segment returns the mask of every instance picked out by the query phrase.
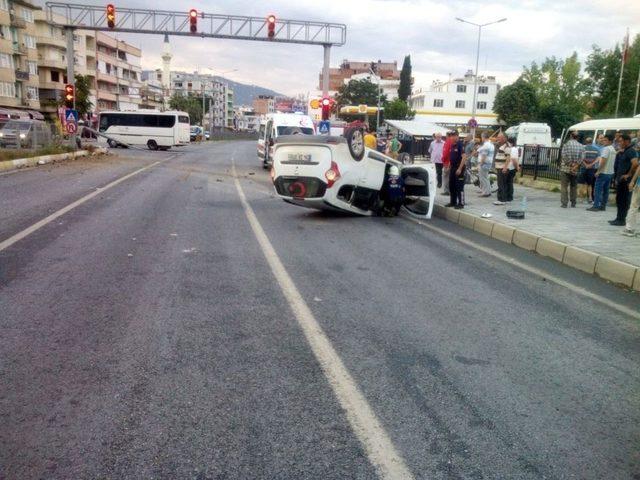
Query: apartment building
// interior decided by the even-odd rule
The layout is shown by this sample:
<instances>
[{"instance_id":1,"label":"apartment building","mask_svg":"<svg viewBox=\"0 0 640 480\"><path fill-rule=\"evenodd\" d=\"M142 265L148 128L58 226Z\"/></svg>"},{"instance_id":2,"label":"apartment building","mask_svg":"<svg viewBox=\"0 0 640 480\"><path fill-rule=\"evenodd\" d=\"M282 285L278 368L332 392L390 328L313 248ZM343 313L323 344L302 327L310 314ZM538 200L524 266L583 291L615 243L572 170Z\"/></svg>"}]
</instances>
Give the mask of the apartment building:
<instances>
[{"instance_id":1,"label":"apartment building","mask_svg":"<svg viewBox=\"0 0 640 480\"><path fill-rule=\"evenodd\" d=\"M263 116L276 111L275 106L275 100L273 96L263 95L258 95L253 101L253 110L259 115Z\"/></svg>"},{"instance_id":2,"label":"apartment building","mask_svg":"<svg viewBox=\"0 0 640 480\"><path fill-rule=\"evenodd\" d=\"M23 0L0 0L0 109L3 109L3 117L9 115L8 110L18 110L11 115L41 118L40 110L39 90L37 36L34 14L41 9L33 4Z\"/></svg>"},{"instance_id":3,"label":"apartment building","mask_svg":"<svg viewBox=\"0 0 640 480\"><path fill-rule=\"evenodd\" d=\"M372 71L384 81L393 80L400 82L400 72L396 61L392 62L382 62L381 60L368 62L346 60L345 58L339 68L329 68L329 91L333 93L337 92L347 80L351 79L355 75L364 74L368 74ZM319 73L319 84L318 89L322 91L322 72Z\"/></svg>"},{"instance_id":4,"label":"apartment building","mask_svg":"<svg viewBox=\"0 0 640 480\"><path fill-rule=\"evenodd\" d=\"M125 111L130 110L138 110L141 103L141 50L129 44L101 32L96 32L96 106L98 111L112 109Z\"/></svg>"},{"instance_id":5,"label":"apartment building","mask_svg":"<svg viewBox=\"0 0 640 480\"><path fill-rule=\"evenodd\" d=\"M234 92L230 87L226 86L225 90L226 100L225 108L225 112L226 128L234 128Z\"/></svg>"},{"instance_id":6,"label":"apartment building","mask_svg":"<svg viewBox=\"0 0 640 480\"><path fill-rule=\"evenodd\" d=\"M429 88L415 90L409 100L410 107L416 111L416 115L430 122L448 126L465 126L472 116L475 79L473 71L469 70L463 77L451 78L446 81L434 81ZM477 84L476 107L475 118L480 126L493 126L499 124L497 116L493 111L493 105L496 95L500 88L494 76L479 76Z\"/></svg>"},{"instance_id":7,"label":"apartment building","mask_svg":"<svg viewBox=\"0 0 640 480\"><path fill-rule=\"evenodd\" d=\"M64 85L68 83L67 74L67 40L63 29L49 22L45 11L35 11L36 37L38 56L39 93L42 112L50 115L55 113L57 109L64 90ZM90 84L93 88L89 99L95 108L96 102L95 88L96 78L96 33L92 31L86 31L76 30L74 34L74 74L87 76ZM58 23L62 22L64 18L59 18Z\"/></svg>"},{"instance_id":8,"label":"apartment building","mask_svg":"<svg viewBox=\"0 0 640 480\"><path fill-rule=\"evenodd\" d=\"M157 69L155 70L142 70L141 77L142 85L140 90L141 102L139 108L142 109L147 109L164 110L164 91L162 81L162 69Z\"/></svg>"},{"instance_id":9,"label":"apartment building","mask_svg":"<svg viewBox=\"0 0 640 480\"><path fill-rule=\"evenodd\" d=\"M216 128L233 127L233 105L234 99L233 92L228 85L213 75L205 74L201 74L197 72L190 73L178 71L172 71L170 82L172 94L183 95L192 95L200 98L204 95L207 106L207 114L205 117L203 127L207 129Z\"/></svg>"}]
</instances>

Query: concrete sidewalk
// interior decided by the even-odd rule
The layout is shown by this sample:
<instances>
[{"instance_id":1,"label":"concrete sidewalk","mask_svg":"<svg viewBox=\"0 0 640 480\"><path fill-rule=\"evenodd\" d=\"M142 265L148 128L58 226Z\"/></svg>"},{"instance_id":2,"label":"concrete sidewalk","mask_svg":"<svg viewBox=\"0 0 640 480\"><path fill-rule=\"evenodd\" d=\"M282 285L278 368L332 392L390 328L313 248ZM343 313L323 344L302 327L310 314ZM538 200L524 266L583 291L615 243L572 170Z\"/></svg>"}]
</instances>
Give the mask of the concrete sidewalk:
<instances>
[{"instance_id":1,"label":"concrete sidewalk","mask_svg":"<svg viewBox=\"0 0 640 480\"><path fill-rule=\"evenodd\" d=\"M605 278L631 287L640 284L640 237L631 238L621 235L623 228L610 226L608 222L616 217L616 206L609 206L605 212L588 212L589 205L585 199L578 199L577 208L560 208L560 194L519 185L515 185L514 201L504 206L493 205L497 194L484 199L477 195L478 189L473 185L465 185L466 205L462 211L442 207L450 200L440 192L436 214L467 227L541 254L588 272L597 274ZM523 220L510 219L506 215L507 209L521 210L523 197L526 197L526 214ZM602 270L606 265L614 272L610 275L599 272L598 265ZM490 214L491 218L483 219L482 214Z\"/></svg>"}]
</instances>

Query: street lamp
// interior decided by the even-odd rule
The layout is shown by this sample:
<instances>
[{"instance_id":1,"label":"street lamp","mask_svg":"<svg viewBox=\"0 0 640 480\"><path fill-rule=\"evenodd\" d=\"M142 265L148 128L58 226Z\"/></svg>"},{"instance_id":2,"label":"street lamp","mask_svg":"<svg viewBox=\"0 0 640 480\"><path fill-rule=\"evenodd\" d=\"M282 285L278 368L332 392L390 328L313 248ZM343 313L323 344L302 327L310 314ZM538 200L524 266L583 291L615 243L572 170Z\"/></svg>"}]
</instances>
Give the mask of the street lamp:
<instances>
[{"instance_id":1,"label":"street lamp","mask_svg":"<svg viewBox=\"0 0 640 480\"><path fill-rule=\"evenodd\" d=\"M374 72L372 68L368 68L371 73L371 74L377 77L378 91L377 107L376 118L376 133L378 132L379 128L380 119L381 87L381 76L380 76Z\"/></svg>"},{"instance_id":2,"label":"street lamp","mask_svg":"<svg viewBox=\"0 0 640 480\"><path fill-rule=\"evenodd\" d=\"M480 48L481 32L482 28L490 25L506 21L508 18L503 18L495 21L483 24L479 24L468 21L458 17L456 17L456 20L465 23L478 27L478 36L476 58L476 65L474 79L474 89L472 111L472 119L475 120L476 109L477 105L478 73ZM475 138L475 126L471 128L471 133Z\"/></svg>"}]
</instances>

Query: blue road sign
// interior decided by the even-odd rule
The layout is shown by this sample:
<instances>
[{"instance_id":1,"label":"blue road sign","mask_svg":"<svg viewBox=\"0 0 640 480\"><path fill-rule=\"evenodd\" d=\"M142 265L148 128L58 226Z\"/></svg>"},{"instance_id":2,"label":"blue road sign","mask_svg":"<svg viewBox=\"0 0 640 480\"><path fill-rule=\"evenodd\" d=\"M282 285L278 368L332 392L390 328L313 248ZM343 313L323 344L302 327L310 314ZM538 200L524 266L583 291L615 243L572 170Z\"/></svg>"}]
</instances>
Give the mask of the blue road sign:
<instances>
[{"instance_id":1,"label":"blue road sign","mask_svg":"<svg viewBox=\"0 0 640 480\"><path fill-rule=\"evenodd\" d=\"M77 123L79 118L77 110L70 109L66 109L65 112L65 122L67 123L71 122L72 123Z\"/></svg>"},{"instance_id":2,"label":"blue road sign","mask_svg":"<svg viewBox=\"0 0 640 480\"><path fill-rule=\"evenodd\" d=\"M319 126L318 128L319 134L325 135L329 135L330 131L330 121L326 120L324 120L319 122Z\"/></svg>"}]
</instances>

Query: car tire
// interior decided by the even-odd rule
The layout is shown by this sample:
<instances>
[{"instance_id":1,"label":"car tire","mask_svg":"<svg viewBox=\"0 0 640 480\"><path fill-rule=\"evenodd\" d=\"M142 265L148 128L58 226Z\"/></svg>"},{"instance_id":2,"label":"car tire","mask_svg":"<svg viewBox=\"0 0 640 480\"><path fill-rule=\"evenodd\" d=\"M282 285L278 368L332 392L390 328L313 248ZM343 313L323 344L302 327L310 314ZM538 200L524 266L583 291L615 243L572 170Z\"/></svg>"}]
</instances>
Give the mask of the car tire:
<instances>
[{"instance_id":1,"label":"car tire","mask_svg":"<svg viewBox=\"0 0 640 480\"><path fill-rule=\"evenodd\" d=\"M401 153L398 158L399 161L404 165L410 165L414 163L414 161L410 154L406 153Z\"/></svg>"},{"instance_id":2,"label":"car tire","mask_svg":"<svg viewBox=\"0 0 640 480\"><path fill-rule=\"evenodd\" d=\"M107 142L108 146L111 148L116 148L118 145L119 144L115 141L110 139Z\"/></svg>"},{"instance_id":3,"label":"car tire","mask_svg":"<svg viewBox=\"0 0 640 480\"><path fill-rule=\"evenodd\" d=\"M350 153L354 160L359 161L364 157L365 148L364 141L364 137L363 130L359 128L352 128L347 131L345 135Z\"/></svg>"},{"instance_id":4,"label":"car tire","mask_svg":"<svg viewBox=\"0 0 640 480\"><path fill-rule=\"evenodd\" d=\"M151 150L157 151L159 147L158 146L157 142L154 140L150 139L147 143L147 147Z\"/></svg>"}]
</instances>

